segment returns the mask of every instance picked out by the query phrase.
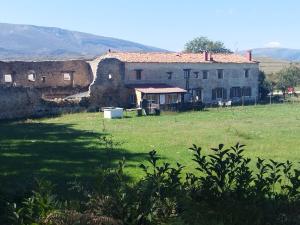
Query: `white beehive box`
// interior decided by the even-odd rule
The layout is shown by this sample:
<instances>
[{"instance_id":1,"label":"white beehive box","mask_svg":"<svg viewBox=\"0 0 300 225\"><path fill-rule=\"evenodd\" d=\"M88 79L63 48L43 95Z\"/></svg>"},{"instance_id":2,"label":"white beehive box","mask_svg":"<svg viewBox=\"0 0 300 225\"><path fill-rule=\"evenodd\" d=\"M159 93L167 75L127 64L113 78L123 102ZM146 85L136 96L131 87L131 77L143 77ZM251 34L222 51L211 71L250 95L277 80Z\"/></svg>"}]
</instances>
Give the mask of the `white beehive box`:
<instances>
[{"instance_id":1,"label":"white beehive box","mask_svg":"<svg viewBox=\"0 0 300 225\"><path fill-rule=\"evenodd\" d=\"M111 107L107 108L105 108L103 109L104 113L104 118L111 119L118 118L122 118L123 116L123 108Z\"/></svg>"}]
</instances>

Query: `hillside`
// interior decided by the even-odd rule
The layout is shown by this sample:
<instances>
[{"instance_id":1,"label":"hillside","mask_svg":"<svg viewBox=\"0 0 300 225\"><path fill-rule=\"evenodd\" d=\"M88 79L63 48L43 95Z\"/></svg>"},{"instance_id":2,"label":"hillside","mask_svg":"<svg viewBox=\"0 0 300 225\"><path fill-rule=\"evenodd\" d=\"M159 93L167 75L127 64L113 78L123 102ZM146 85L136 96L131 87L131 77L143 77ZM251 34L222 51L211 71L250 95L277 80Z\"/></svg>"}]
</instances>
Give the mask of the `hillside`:
<instances>
[{"instance_id":1,"label":"hillside","mask_svg":"<svg viewBox=\"0 0 300 225\"><path fill-rule=\"evenodd\" d=\"M252 49L253 55L257 57L272 58L272 59L288 61L300 61L300 49L279 48L278 48L254 48L256 49ZM244 54L246 52L244 51L240 51L240 53Z\"/></svg>"},{"instance_id":2,"label":"hillside","mask_svg":"<svg viewBox=\"0 0 300 225\"><path fill-rule=\"evenodd\" d=\"M29 25L18 25L14 24L0 23L0 60L32 60L55 59L68 59L91 58L102 54L110 49L118 51L143 51L147 52L158 51L167 51L165 50L128 41L114 38L99 36L91 34L51 27L45 27Z\"/></svg>"}]
</instances>

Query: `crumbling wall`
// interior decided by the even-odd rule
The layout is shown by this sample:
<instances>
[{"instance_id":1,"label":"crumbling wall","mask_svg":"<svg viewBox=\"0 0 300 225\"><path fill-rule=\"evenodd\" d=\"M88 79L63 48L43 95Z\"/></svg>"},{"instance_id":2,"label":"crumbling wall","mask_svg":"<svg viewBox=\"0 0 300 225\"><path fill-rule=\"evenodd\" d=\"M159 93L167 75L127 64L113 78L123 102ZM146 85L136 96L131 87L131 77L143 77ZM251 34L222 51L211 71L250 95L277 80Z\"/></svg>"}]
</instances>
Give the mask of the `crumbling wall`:
<instances>
[{"instance_id":1,"label":"crumbling wall","mask_svg":"<svg viewBox=\"0 0 300 225\"><path fill-rule=\"evenodd\" d=\"M90 87L90 101L93 106L101 107L114 106L119 106L124 107L129 104L129 100L130 90L126 88L124 83L125 73L125 64L117 59L113 58L108 58L100 60L98 67L94 81Z\"/></svg>"},{"instance_id":2,"label":"crumbling wall","mask_svg":"<svg viewBox=\"0 0 300 225\"><path fill-rule=\"evenodd\" d=\"M38 90L34 89L19 87L14 88L10 87L3 87L1 88L0 89L0 119L8 119L25 118L34 115L35 111L40 107L41 101L41 94Z\"/></svg>"},{"instance_id":3,"label":"crumbling wall","mask_svg":"<svg viewBox=\"0 0 300 225\"><path fill-rule=\"evenodd\" d=\"M87 91L89 86L93 80L93 74L90 66L87 62L80 60L72 60L68 61L54 61L32 62L23 62L19 61L11 62L0 62L0 86L11 87L27 87L36 88L40 90L44 95L48 95L50 90L51 91L50 95L55 96L55 91L57 91L59 96L64 95L63 97L74 94L74 90L79 91L77 92ZM7 82L5 79L5 75L11 76L11 82Z\"/></svg>"},{"instance_id":4,"label":"crumbling wall","mask_svg":"<svg viewBox=\"0 0 300 225\"><path fill-rule=\"evenodd\" d=\"M42 99L42 93L40 90L32 88L16 87L0 87L0 120L17 119L24 118L39 117L43 117L53 115L57 115L67 113L81 112L86 110L87 106L86 101L72 100L56 100L58 101L50 100L46 100Z\"/></svg>"}]
</instances>

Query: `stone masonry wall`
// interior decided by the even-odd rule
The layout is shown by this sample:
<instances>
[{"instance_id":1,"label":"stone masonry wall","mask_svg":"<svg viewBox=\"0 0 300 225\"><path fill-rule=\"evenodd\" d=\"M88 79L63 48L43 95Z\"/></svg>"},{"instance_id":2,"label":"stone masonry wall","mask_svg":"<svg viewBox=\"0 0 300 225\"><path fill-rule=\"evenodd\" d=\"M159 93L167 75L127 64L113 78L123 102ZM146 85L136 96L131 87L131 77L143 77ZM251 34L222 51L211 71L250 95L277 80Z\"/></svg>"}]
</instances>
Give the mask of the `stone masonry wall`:
<instances>
[{"instance_id":1,"label":"stone masonry wall","mask_svg":"<svg viewBox=\"0 0 300 225\"><path fill-rule=\"evenodd\" d=\"M219 87L226 88L229 97L229 91L231 87L242 87L247 86L252 88L252 99L255 99L258 95L258 79L259 71L258 64L254 63L237 64L229 63L205 63L201 64L189 63L191 64L183 63L125 63L125 77L124 81L126 85L130 84L157 83L163 83L173 85L185 89L186 87L186 81L184 78L184 69L191 69L189 83L190 88L202 88L202 100L208 103L212 101L212 89ZM136 69L142 69L142 80L136 80ZM223 69L224 73L223 79L218 79L217 73L217 69ZM203 79L203 72L204 70L208 71L208 75L207 79ZM245 69L249 69L249 77L245 79ZM168 80L168 76L167 72L172 72L172 78ZM196 75L194 72L198 72L198 79Z\"/></svg>"},{"instance_id":2,"label":"stone masonry wall","mask_svg":"<svg viewBox=\"0 0 300 225\"><path fill-rule=\"evenodd\" d=\"M63 92L61 88L65 88L65 95L74 94L71 89L76 88L80 91L88 90L88 88L93 79L92 71L90 66L87 62L80 60L71 60L69 61L54 61L32 62L23 62L19 61L11 62L0 62L0 86L4 86L7 87L11 86L18 87L30 87L40 89L42 93L47 95L49 90L54 94L56 89L60 94ZM5 82L5 75L10 75L12 79L12 82ZM70 74L70 80L64 78L64 74ZM29 77L30 73L34 76L34 81L30 80Z\"/></svg>"},{"instance_id":3,"label":"stone masonry wall","mask_svg":"<svg viewBox=\"0 0 300 225\"><path fill-rule=\"evenodd\" d=\"M29 116L33 115L36 110L36 109L41 103L41 94L38 90L20 87L12 88L14 87L3 87L5 88L0 88L0 120L5 119L12 119L29 117Z\"/></svg>"},{"instance_id":4,"label":"stone masonry wall","mask_svg":"<svg viewBox=\"0 0 300 225\"><path fill-rule=\"evenodd\" d=\"M42 93L39 89L20 87L2 87L0 90L0 120L15 119L20 119L34 117L42 117L52 115L60 115L58 114L86 111L86 106L82 104L78 101L71 101L63 100L58 102L54 101L44 100L42 98Z\"/></svg>"},{"instance_id":5,"label":"stone masonry wall","mask_svg":"<svg viewBox=\"0 0 300 225\"><path fill-rule=\"evenodd\" d=\"M119 106L126 106L129 98L129 94L130 90L125 87L124 78L124 74L125 64L116 59L102 59L98 65L97 74L93 83L90 87L90 100L93 105L98 107Z\"/></svg>"}]
</instances>

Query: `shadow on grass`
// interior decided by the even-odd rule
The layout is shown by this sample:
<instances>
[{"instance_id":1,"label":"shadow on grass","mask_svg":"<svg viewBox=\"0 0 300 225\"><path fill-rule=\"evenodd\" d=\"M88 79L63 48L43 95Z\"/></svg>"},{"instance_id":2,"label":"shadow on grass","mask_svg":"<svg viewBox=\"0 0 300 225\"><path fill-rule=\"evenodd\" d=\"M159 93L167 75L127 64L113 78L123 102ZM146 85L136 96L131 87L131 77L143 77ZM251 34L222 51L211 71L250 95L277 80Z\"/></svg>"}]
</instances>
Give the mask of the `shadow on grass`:
<instances>
[{"instance_id":1,"label":"shadow on grass","mask_svg":"<svg viewBox=\"0 0 300 225\"><path fill-rule=\"evenodd\" d=\"M1 192L8 196L14 197L21 196L30 189L35 182L35 178L43 178L51 181L56 185L58 194L62 194L67 188L69 182L73 182L74 180L86 182L91 182L101 167L114 167L118 161L125 157L127 162L140 161L145 159L146 155L142 153L131 153L124 149L120 148L114 149L108 154L104 146L100 144L98 140L103 134L74 129L72 124L21 123L5 122L7 123L0 123L0 186Z\"/></svg>"}]
</instances>

